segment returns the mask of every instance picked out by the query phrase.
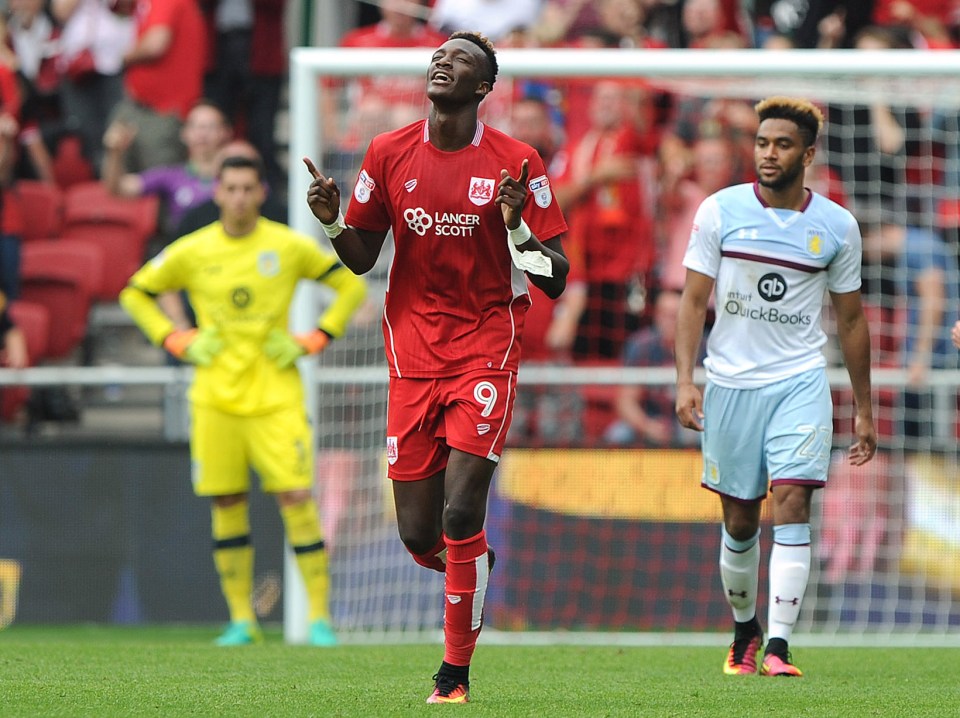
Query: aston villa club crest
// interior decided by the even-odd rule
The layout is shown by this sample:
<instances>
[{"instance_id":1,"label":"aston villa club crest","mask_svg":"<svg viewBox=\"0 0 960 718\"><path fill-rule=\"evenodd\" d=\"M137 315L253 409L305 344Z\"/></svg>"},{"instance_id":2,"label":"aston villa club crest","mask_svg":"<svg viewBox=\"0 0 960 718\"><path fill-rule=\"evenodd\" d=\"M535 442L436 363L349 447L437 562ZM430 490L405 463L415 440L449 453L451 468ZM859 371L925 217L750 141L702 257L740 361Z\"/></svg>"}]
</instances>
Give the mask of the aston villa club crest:
<instances>
[{"instance_id":1,"label":"aston villa club crest","mask_svg":"<svg viewBox=\"0 0 960 718\"><path fill-rule=\"evenodd\" d=\"M468 193L468 197L472 203L478 206L482 206L490 202L494 198L495 180L493 179L471 177Z\"/></svg>"},{"instance_id":2,"label":"aston villa club crest","mask_svg":"<svg viewBox=\"0 0 960 718\"><path fill-rule=\"evenodd\" d=\"M359 173L357 183L354 190L354 196L359 203L366 203L370 200L372 192L375 188L375 182L368 174L364 168Z\"/></svg>"},{"instance_id":3,"label":"aston villa club crest","mask_svg":"<svg viewBox=\"0 0 960 718\"><path fill-rule=\"evenodd\" d=\"M552 199L552 193L550 189L549 181L546 175L541 176L528 181L528 185L529 191L533 194L536 204L540 207L545 209L550 206Z\"/></svg>"},{"instance_id":4,"label":"aston villa club crest","mask_svg":"<svg viewBox=\"0 0 960 718\"><path fill-rule=\"evenodd\" d=\"M257 262L257 267L260 274L265 277L272 277L277 275L280 270L280 261L277 252L271 250L262 252L258 255Z\"/></svg>"},{"instance_id":5,"label":"aston villa club crest","mask_svg":"<svg viewBox=\"0 0 960 718\"><path fill-rule=\"evenodd\" d=\"M388 464L394 465L398 459L398 441L396 436L386 436L386 456Z\"/></svg>"},{"instance_id":6,"label":"aston villa club crest","mask_svg":"<svg viewBox=\"0 0 960 718\"><path fill-rule=\"evenodd\" d=\"M808 229L806 239L808 252L816 256L822 255L823 251L823 233L821 230L813 229Z\"/></svg>"},{"instance_id":7,"label":"aston villa club crest","mask_svg":"<svg viewBox=\"0 0 960 718\"><path fill-rule=\"evenodd\" d=\"M714 485L718 485L720 482L720 475L718 463L711 459L706 459L705 466L704 477L707 482Z\"/></svg>"}]
</instances>

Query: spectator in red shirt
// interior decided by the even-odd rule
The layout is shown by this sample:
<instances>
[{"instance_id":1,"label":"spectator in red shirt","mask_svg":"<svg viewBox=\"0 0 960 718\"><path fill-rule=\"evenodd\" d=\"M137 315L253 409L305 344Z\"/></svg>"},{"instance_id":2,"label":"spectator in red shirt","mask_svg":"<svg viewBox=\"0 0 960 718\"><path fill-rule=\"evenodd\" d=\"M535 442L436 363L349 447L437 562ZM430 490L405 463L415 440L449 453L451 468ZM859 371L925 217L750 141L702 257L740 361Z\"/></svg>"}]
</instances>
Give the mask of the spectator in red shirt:
<instances>
[{"instance_id":1,"label":"spectator in red shirt","mask_svg":"<svg viewBox=\"0 0 960 718\"><path fill-rule=\"evenodd\" d=\"M659 264L659 285L664 289L682 291L686 274L683 260L690 238L690 230L697 210L704 199L718 190L736 183L740 179L736 152L731 142L725 136L702 136L688 149L674 136L661 147L661 174L658 207L659 235L663 243L662 260Z\"/></svg>"},{"instance_id":2,"label":"spectator in red shirt","mask_svg":"<svg viewBox=\"0 0 960 718\"><path fill-rule=\"evenodd\" d=\"M899 25L910 29L915 35L914 46L924 46L930 49L949 49L954 46L948 29L955 25L960 18L960 5L954 0L875 0L873 20L877 25Z\"/></svg>"},{"instance_id":3,"label":"spectator in red shirt","mask_svg":"<svg viewBox=\"0 0 960 718\"><path fill-rule=\"evenodd\" d=\"M568 248L571 264L582 263L582 273L587 283L587 297L573 349L574 359L580 361L613 360L619 358L626 335L638 327L637 306L629 307L630 301L638 299L655 262L656 252L646 186L640 179L644 171L652 175L657 138L648 118L637 120L650 109L647 91L631 83L607 80L596 83L590 107L592 128L570 147L567 167L557 182L557 200L568 216L570 227Z\"/></svg>"},{"instance_id":4,"label":"spectator in red shirt","mask_svg":"<svg viewBox=\"0 0 960 718\"><path fill-rule=\"evenodd\" d=\"M11 199L9 190L12 176L12 169L17 157L17 140L20 130L19 120L20 104L20 95L17 80L12 70L4 63L0 61L0 293L12 300L17 298L19 290L20 244L23 230L22 217L16 202Z\"/></svg>"},{"instance_id":5,"label":"spectator in red shirt","mask_svg":"<svg viewBox=\"0 0 960 718\"><path fill-rule=\"evenodd\" d=\"M601 0L589 10L597 17L597 24L584 28L569 36L565 44L570 47L591 49L624 48L661 49L668 46L659 38L646 31L647 9L641 0ZM565 126L568 141L572 143L579 139L589 128L591 122L587 111L596 82L593 78L568 78L555 83L561 90L566 111Z\"/></svg>"},{"instance_id":6,"label":"spectator in red shirt","mask_svg":"<svg viewBox=\"0 0 960 718\"><path fill-rule=\"evenodd\" d=\"M683 5L682 14L682 27L686 40L686 48L711 48L721 44L728 47L731 41L726 37L731 34L739 38L739 47L746 47L746 41L739 29L731 26L723 4L720 0L686 0Z\"/></svg>"},{"instance_id":7,"label":"spectator in red shirt","mask_svg":"<svg viewBox=\"0 0 960 718\"><path fill-rule=\"evenodd\" d=\"M362 153L370 139L379 132L394 129L422 115L426 110L426 103L422 93L423 77L379 77L369 76L357 80L347 88L348 106L345 114L341 107L340 83L331 81L325 85L323 97L323 126L325 146L346 153ZM430 28L424 21L429 12L424 0L384 0L380 5L381 20L375 24L354 29L342 35L340 46L347 48L434 48L446 42L447 36ZM422 8L422 13L414 13L417 7Z\"/></svg>"},{"instance_id":8,"label":"spectator in red shirt","mask_svg":"<svg viewBox=\"0 0 960 718\"><path fill-rule=\"evenodd\" d=\"M195 0L116 0L116 12L134 15L137 28L136 44L124 55L126 97L116 108L112 120L119 119L137 127L137 136L127 155L127 171L137 172L156 166L181 163L185 158L183 146L179 139L179 133L187 114L202 94L206 42L203 18Z\"/></svg>"}]
</instances>

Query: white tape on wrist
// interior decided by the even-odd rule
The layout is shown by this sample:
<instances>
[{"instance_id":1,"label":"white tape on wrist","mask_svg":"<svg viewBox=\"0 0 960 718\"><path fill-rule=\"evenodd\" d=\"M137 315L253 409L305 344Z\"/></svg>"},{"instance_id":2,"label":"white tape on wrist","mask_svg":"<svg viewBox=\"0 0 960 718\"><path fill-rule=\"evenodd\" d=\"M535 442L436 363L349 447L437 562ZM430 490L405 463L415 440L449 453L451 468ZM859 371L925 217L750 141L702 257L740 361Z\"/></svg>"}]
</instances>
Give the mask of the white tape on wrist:
<instances>
[{"instance_id":1,"label":"white tape on wrist","mask_svg":"<svg viewBox=\"0 0 960 718\"><path fill-rule=\"evenodd\" d=\"M340 212L334 223L327 224L320 222L322 230L329 239L334 239L340 235L346 228L344 215Z\"/></svg>"},{"instance_id":2,"label":"white tape on wrist","mask_svg":"<svg viewBox=\"0 0 960 718\"><path fill-rule=\"evenodd\" d=\"M529 227L521 217L520 225L514 229L508 229L508 237L514 246L520 246L530 240L532 233Z\"/></svg>"},{"instance_id":3,"label":"white tape on wrist","mask_svg":"<svg viewBox=\"0 0 960 718\"><path fill-rule=\"evenodd\" d=\"M521 252L512 242L508 242L508 246L512 261L515 266L522 271L537 275L549 277L553 277L553 264L550 258L539 251L529 251Z\"/></svg>"}]
</instances>

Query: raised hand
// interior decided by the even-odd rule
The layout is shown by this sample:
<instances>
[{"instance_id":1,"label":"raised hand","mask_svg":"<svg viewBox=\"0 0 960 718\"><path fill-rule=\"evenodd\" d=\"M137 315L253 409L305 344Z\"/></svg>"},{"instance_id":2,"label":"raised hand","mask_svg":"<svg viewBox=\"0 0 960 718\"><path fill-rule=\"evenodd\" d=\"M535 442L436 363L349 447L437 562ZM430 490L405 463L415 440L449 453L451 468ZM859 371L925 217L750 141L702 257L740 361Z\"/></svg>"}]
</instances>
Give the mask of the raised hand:
<instances>
[{"instance_id":1,"label":"raised hand","mask_svg":"<svg viewBox=\"0 0 960 718\"><path fill-rule=\"evenodd\" d=\"M103 138L103 145L108 150L113 150L121 152L126 152L132 144L138 134L138 130L137 126L129 122L121 120L115 120L108 126Z\"/></svg>"},{"instance_id":2,"label":"raised hand","mask_svg":"<svg viewBox=\"0 0 960 718\"><path fill-rule=\"evenodd\" d=\"M310 158L304 157L303 162L313 178L307 192L307 202L314 216L323 224L331 224L337 220L340 212L340 190L333 178L327 178L319 172Z\"/></svg>"},{"instance_id":3,"label":"raised hand","mask_svg":"<svg viewBox=\"0 0 960 718\"><path fill-rule=\"evenodd\" d=\"M524 159L521 166L519 179L512 178L506 169L501 169L501 177L495 201L500 206L507 229L516 229L519 225L522 218L521 213L527 194L527 181L529 169L528 159Z\"/></svg>"}]
</instances>

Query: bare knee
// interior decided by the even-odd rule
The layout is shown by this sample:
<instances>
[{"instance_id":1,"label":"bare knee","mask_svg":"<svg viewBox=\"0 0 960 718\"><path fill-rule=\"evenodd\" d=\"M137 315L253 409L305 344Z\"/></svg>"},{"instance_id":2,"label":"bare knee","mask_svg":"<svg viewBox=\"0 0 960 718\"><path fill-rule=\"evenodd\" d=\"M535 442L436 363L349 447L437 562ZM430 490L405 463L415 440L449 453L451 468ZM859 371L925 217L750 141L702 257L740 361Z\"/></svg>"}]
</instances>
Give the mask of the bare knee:
<instances>
[{"instance_id":1,"label":"bare knee","mask_svg":"<svg viewBox=\"0 0 960 718\"><path fill-rule=\"evenodd\" d=\"M735 520L725 519L724 524L727 533L734 539L738 541L746 541L755 536L759 527L758 524L742 517L740 517Z\"/></svg>"},{"instance_id":2,"label":"bare knee","mask_svg":"<svg viewBox=\"0 0 960 718\"><path fill-rule=\"evenodd\" d=\"M475 506L449 504L444 508L443 519L443 528L446 535L454 539L465 539L475 535L482 530L485 518L485 506L478 511Z\"/></svg>"},{"instance_id":3,"label":"bare knee","mask_svg":"<svg viewBox=\"0 0 960 718\"><path fill-rule=\"evenodd\" d=\"M398 530L400 539L408 551L414 555L425 555L435 548L440 539L441 532L439 527L419 524L413 525L398 523Z\"/></svg>"},{"instance_id":4,"label":"bare knee","mask_svg":"<svg viewBox=\"0 0 960 718\"><path fill-rule=\"evenodd\" d=\"M276 501L280 507L294 506L309 500L313 499L312 492L308 489L295 490L282 492L276 494Z\"/></svg>"},{"instance_id":5,"label":"bare knee","mask_svg":"<svg viewBox=\"0 0 960 718\"><path fill-rule=\"evenodd\" d=\"M747 502L738 501L724 496L721 501L723 510L723 517L725 530L732 538L738 541L746 541L755 536L759 528L761 501Z\"/></svg>"},{"instance_id":6,"label":"bare knee","mask_svg":"<svg viewBox=\"0 0 960 718\"><path fill-rule=\"evenodd\" d=\"M240 493L236 494L222 495L212 496L212 503L217 507L223 509L229 508L243 502L247 501L248 495L245 493Z\"/></svg>"}]
</instances>

